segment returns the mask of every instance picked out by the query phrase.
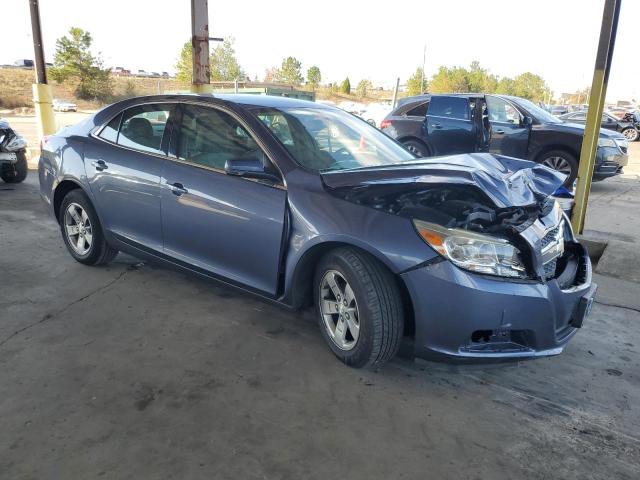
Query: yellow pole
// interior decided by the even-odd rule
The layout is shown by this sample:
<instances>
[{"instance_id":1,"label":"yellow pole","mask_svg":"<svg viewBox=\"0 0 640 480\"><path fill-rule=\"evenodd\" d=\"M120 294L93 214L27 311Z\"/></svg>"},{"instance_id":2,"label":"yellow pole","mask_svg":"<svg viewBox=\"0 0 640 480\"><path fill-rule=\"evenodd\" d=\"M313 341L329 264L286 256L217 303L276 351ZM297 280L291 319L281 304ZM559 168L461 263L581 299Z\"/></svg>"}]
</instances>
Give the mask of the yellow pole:
<instances>
[{"instance_id":1,"label":"yellow pole","mask_svg":"<svg viewBox=\"0 0 640 480\"><path fill-rule=\"evenodd\" d=\"M53 111L51 89L47 82L46 67L43 48L38 0L29 0L35 59L35 64L36 82L33 86L33 93L39 137L40 139L45 135L53 134L56 130L55 119Z\"/></svg>"},{"instance_id":2,"label":"yellow pole","mask_svg":"<svg viewBox=\"0 0 640 480\"><path fill-rule=\"evenodd\" d=\"M575 196L575 204L572 215L572 225L575 232L579 234L583 232L588 200L595 163L601 122L615 40L619 15L621 0L605 0L601 29L589 101L589 106L580 157Z\"/></svg>"},{"instance_id":3,"label":"yellow pole","mask_svg":"<svg viewBox=\"0 0 640 480\"><path fill-rule=\"evenodd\" d=\"M46 135L54 134L56 130L56 124L53 109L51 87L47 84L35 83L37 84L33 84L33 96L35 107L35 113L37 121L39 139Z\"/></svg>"}]
</instances>

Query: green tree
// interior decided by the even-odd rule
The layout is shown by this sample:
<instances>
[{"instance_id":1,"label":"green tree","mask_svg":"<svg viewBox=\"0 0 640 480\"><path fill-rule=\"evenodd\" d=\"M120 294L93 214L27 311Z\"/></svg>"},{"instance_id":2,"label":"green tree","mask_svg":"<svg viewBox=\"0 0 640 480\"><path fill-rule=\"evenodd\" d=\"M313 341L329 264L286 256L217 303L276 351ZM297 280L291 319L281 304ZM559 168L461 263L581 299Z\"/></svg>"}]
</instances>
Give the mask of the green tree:
<instances>
[{"instance_id":1,"label":"green tree","mask_svg":"<svg viewBox=\"0 0 640 480\"><path fill-rule=\"evenodd\" d=\"M449 67L441 66L436 74L432 77L429 88L432 93L462 93L470 91L468 77L468 71L462 67Z\"/></svg>"},{"instance_id":2,"label":"green tree","mask_svg":"<svg viewBox=\"0 0 640 480\"><path fill-rule=\"evenodd\" d=\"M210 57L210 72L212 81L233 81L245 78L245 74L236 57L234 45L235 39L232 36L216 47ZM188 41L183 46L181 50L175 67L177 80L183 82L192 82L192 44Z\"/></svg>"},{"instance_id":3,"label":"green tree","mask_svg":"<svg viewBox=\"0 0 640 480\"><path fill-rule=\"evenodd\" d=\"M52 79L58 82L72 81L77 82L75 92L79 99L97 99L105 102L112 97L113 87L109 70L104 68L100 57L92 54L90 50L92 42L92 38L89 32L73 26L69 31L68 36L59 37L56 42L56 51L54 57L54 66L49 71Z\"/></svg>"},{"instance_id":4,"label":"green tree","mask_svg":"<svg viewBox=\"0 0 640 480\"><path fill-rule=\"evenodd\" d=\"M322 80L320 69L316 66L311 66L307 71L307 83L313 87L314 91L318 86Z\"/></svg>"},{"instance_id":5,"label":"green tree","mask_svg":"<svg viewBox=\"0 0 640 480\"><path fill-rule=\"evenodd\" d=\"M246 78L246 74L241 67L236 57L234 45L235 40L233 37L229 37L216 47L210 57L211 71L211 81L233 81Z\"/></svg>"},{"instance_id":6,"label":"green tree","mask_svg":"<svg viewBox=\"0 0 640 480\"><path fill-rule=\"evenodd\" d=\"M525 72L517 76L513 79L513 83L514 95L534 101L543 101L545 94L549 89L544 80L541 76L529 72Z\"/></svg>"},{"instance_id":7,"label":"green tree","mask_svg":"<svg viewBox=\"0 0 640 480\"><path fill-rule=\"evenodd\" d=\"M372 82L370 80L366 79L362 79L358 84L356 88L356 95L362 98L366 96L368 91L373 88Z\"/></svg>"},{"instance_id":8,"label":"green tree","mask_svg":"<svg viewBox=\"0 0 640 480\"><path fill-rule=\"evenodd\" d=\"M467 73L467 80L470 92L487 93L494 93L497 87L498 81L497 76L490 74L487 69L482 69L478 61L473 61Z\"/></svg>"},{"instance_id":9,"label":"green tree","mask_svg":"<svg viewBox=\"0 0 640 480\"><path fill-rule=\"evenodd\" d=\"M183 82L192 82L192 44L188 40L183 46L181 50L176 65L175 63L176 76L176 80Z\"/></svg>"},{"instance_id":10,"label":"green tree","mask_svg":"<svg viewBox=\"0 0 640 480\"><path fill-rule=\"evenodd\" d=\"M300 85L303 81L303 77L301 71L302 64L294 57L290 56L284 59L283 59L281 67L277 73L276 79L280 82L295 85Z\"/></svg>"},{"instance_id":11,"label":"green tree","mask_svg":"<svg viewBox=\"0 0 640 480\"><path fill-rule=\"evenodd\" d=\"M351 88L350 81L348 77L347 76L340 85L340 91L341 93L350 94L351 92Z\"/></svg>"},{"instance_id":12,"label":"green tree","mask_svg":"<svg viewBox=\"0 0 640 480\"><path fill-rule=\"evenodd\" d=\"M409 77L406 84L407 88L407 91L410 96L417 95L424 93L427 90L428 84L427 80L424 76L422 67L418 67L414 73Z\"/></svg>"},{"instance_id":13,"label":"green tree","mask_svg":"<svg viewBox=\"0 0 640 480\"><path fill-rule=\"evenodd\" d=\"M515 88L513 79L506 77L504 77L499 80L496 88L495 93L506 95L515 95Z\"/></svg>"}]
</instances>

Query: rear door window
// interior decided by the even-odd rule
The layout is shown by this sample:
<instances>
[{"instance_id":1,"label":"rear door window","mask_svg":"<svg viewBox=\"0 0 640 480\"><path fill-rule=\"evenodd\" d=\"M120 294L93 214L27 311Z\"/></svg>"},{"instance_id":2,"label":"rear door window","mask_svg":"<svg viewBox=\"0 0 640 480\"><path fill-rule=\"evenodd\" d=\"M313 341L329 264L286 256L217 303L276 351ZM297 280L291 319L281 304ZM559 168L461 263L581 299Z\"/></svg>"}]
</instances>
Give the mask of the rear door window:
<instances>
[{"instance_id":1,"label":"rear door window","mask_svg":"<svg viewBox=\"0 0 640 480\"><path fill-rule=\"evenodd\" d=\"M133 107L124 112L117 141L119 145L143 151L154 153L163 153L162 148L162 142L167 123L173 106L170 104L152 104Z\"/></svg>"},{"instance_id":2,"label":"rear door window","mask_svg":"<svg viewBox=\"0 0 640 480\"><path fill-rule=\"evenodd\" d=\"M432 97L428 107L428 115L455 119L469 120L470 117L468 99L463 97L434 96Z\"/></svg>"}]
</instances>

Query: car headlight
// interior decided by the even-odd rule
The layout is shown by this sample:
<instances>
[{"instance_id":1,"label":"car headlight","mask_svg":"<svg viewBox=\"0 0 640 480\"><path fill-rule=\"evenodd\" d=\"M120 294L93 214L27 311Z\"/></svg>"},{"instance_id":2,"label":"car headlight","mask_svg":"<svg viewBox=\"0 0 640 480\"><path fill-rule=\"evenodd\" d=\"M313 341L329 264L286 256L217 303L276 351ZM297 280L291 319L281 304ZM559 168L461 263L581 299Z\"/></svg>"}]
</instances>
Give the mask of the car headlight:
<instances>
[{"instance_id":1,"label":"car headlight","mask_svg":"<svg viewBox=\"0 0 640 480\"><path fill-rule=\"evenodd\" d=\"M618 138L620 139L615 139L615 141L620 148L623 149L628 148L629 144L627 139L625 138Z\"/></svg>"},{"instance_id":2,"label":"car headlight","mask_svg":"<svg viewBox=\"0 0 640 480\"><path fill-rule=\"evenodd\" d=\"M508 277L527 278L526 269L521 260L519 250L505 239L494 237L460 229L451 229L435 224L419 220L413 219L414 226L422 239L439 253L457 266L464 269L479 273Z\"/></svg>"},{"instance_id":3,"label":"car headlight","mask_svg":"<svg viewBox=\"0 0 640 480\"><path fill-rule=\"evenodd\" d=\"M614 139L608 138L599 138L598 143L598 147L617 147L616 143Z\"/></svg>"}]
</instances>

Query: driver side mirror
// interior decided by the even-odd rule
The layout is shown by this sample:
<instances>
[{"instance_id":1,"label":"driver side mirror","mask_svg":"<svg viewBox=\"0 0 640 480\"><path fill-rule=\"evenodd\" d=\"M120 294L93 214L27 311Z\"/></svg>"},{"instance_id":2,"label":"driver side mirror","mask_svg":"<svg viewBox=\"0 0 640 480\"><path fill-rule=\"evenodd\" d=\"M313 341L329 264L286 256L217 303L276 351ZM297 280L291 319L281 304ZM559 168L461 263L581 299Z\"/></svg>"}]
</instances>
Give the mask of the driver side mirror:
<instances>
[{"instance_id":1,"label":"driver side mirror","mask_svg":"<svg viewBox=\"0 0 640 480\"><path fill-rule=\"evenodd\" d=\"M257 157L250 157L246 158L236 158L228 159L225 163L225 172L230 175L256 179L268 180L276 183L280 183L280 178L266 169L262 160Z\"/></svg>"},{"instance_id":2,"label":"driver side mirror","mask_svg":"<svg viewBox=\"0 0 640 480\"><path fill-rule=\"evenodd\" d=\"M522 126L527 127L531 126L533 123L533 121L531 117L529 116L524 116L522 119L521 124Z\"/></svg>"}]
</instances>

